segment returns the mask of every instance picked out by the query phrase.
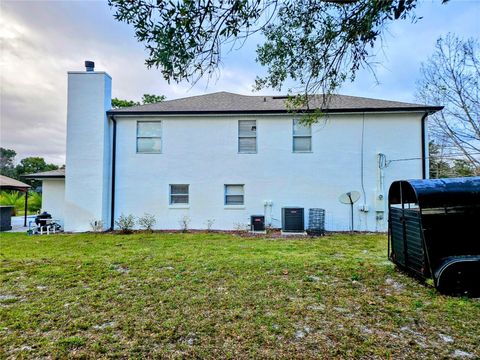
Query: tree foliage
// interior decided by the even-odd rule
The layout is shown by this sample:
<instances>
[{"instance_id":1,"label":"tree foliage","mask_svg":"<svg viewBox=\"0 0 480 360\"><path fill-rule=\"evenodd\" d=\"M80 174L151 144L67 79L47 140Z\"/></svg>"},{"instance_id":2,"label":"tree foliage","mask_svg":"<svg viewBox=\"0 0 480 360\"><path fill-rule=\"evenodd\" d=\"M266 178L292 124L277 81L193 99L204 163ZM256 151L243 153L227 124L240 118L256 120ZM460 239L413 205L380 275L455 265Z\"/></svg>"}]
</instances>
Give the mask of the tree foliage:
<instances>
[{"instance_id":1,"label":"tree foliage","mask_svg":"<svg viewBox=\"0 0 480 360\"><path fill-rule=\"evenodd\" d=\"M194 82L205 75L211 76L219 67L225 47L232 48L239 45L254 33L261 32L266 41L257 48L257 61L267 67L267 75L256 79L256 89L270 87L280 90L289 78L299 85L302 93L332 92L348 79L353 80L358 69L370 65L369 52L390 22L399 19L415 19L414 10L419 0L245 0L241 1L225 0L196 0L174 1L140 0L108 0L116 19L133 25L138 41L143 42L148 52L146 66L159 68L167 82L186 80Z\"/></svg>"},{"instance_id":2,"label":"tree foliage","mask_svg":"<svg viewBox=\"0 0 480 360\"><path fill-rule=\"evenodd\" d=\"M141 105L140 103L132 100L127 100L115 98L112 98L111 103L113 109L128 107L136 106Z\"/></svg>"},{"instance_id":3,"label":"tree foliage","mask_svg":"<svg viewBox=\"0 0 480 360\"><path fill-rule=\"evenodd\" d=\"M1 147L0 148L0 174L3 175L13 178L16 178L14 162L16 154L14 150Z\"/></svg>"},{"instance_id":4,"label":"tree foliage","mask_svg":"<svg viewBox=\"0 0 480 360\"><path fill-rule=\"evenodd\" d=\"M473 176L478 173L480 169L476 168L471 162L460 157L453 157L446 151L445 147L430 140L429 147L429 178L441 178L458 177Z\"/></svg>"},{"instance_id":5,"label":"tree foliage","mask_svg":"<svg viewBox=\"0 0 480 360\"><path fill-rule=\"evenodd\" d=\"M113 109L136 106L161 102L165 100L165 96L163 95L145 94L142 97L142 102L139 102L131 100L127 100L115 98L112 99L111 104Z\"/></svg>"},{"instance_id":6,"label":"tree foliage","mask_svg":"<svg viewBox=\"0 0 480 360\"><path fill-rule=\"evenodd\" d=\"M12 206L13 210L12 215L14 216L24 214L25 198L25 194L21 192L17 191L0 191L0 205L7 206ZM27 210L30 214L38 212L41 208L42 202L42 198L40 194L31 190L28 195L28 206Z\"/></svg>"},{"instance_id":7,"label":"tree foliage","mask_svg":"<svg viewBox=\"0 0 480 360\"><path fill-rule=\"evenodd\" d=\"M41 186L41 181L37 180L33 180L27 179L22 178L22 175L30 174L40 172L55 170L59 168L59 166L50 163L46 163L45 159L41 157L28 157L21 160L19 164L16 167L16 175L18 179L31 185L33 189L35 189Z\"/></svg>"},{"instance_id":8,"label":"tree foliage","mask_svg":"<svg viewBox=\"0 0 480 360\"><path fill-rule=\"evenodd\" d=\"M267 67L268 75L262 78L257 78L256 85L257 89L268 87L281 90L283 83L289 78L300 84L306 94L319 92L328 93L333 92L346 80L354 80L357 71L364 66L368 66L369 51L374 45L388 21L407 17L415 6L416 1L353 1L347 4L341 4L322 1L301 0L292 2L280 8L277 15L278 20L264 27L266 42L257 49L259 63Z\"/></svg>"},{"instance_id":9,"label":"tree foliage","mask_svg":"<svg viewBox=\"0 0 480 360\"><path fill-rule=\"evenodd\" d=\"M451 33L437 41L435 51L428 61L421 66L422 78L418 83L418 98L426 103L444 105L443 111L435 113L430 117L431 123L430 130L437 143L443 145L447 153L460 153L469 164L471 168L477 169L475 173L480 174L480 43L475 39L462 40Z\"/></svg>"},{"instance_id":10,"label":"tree foliage","mask_svg":"<svg viewBox=\"0 0 480 360\"><path fill-rule=\"evenodd\" d=\"M142 103L145 104L151 104L160 102L164 101L166 97L163 95L145 94L142 97Z\"/></svg>"},{"instance_id":11,"label":"tree foliage","mask_svg":"<svg viewBox=\"0 0 480 360\"><path fill-rule=\"evenodd\" d=\"M29 157L22 159L15 167L15 161L16 151L12 150L13 149L0 148L0 174L16 179L31 185L34 189L40 186L41 182L37 180L28 180L23 178L22 175L58 169L59 168L56 164L47 163L43 157Z\"/></svg>"},{"instance_id":12,"label":"tree foliage","mask_svg":"<svg viewBox=\"0 0 480 360\"><path fill-rule=\"evenodd\" d=\"M46 163L45 159L41 157L28 157L21 160L19 164L16 166L17 174L20 175L55 170L59 168L56 164L50 164Z\"/></svg>"}]
</instances>

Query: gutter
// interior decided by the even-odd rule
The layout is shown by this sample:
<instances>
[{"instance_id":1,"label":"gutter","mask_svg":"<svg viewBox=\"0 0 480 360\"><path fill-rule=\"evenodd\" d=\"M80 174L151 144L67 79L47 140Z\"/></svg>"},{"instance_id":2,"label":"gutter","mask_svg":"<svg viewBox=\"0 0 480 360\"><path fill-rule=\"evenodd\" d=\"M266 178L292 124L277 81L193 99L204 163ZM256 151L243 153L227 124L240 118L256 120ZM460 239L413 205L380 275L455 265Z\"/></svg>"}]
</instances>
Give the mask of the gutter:
<instances>
[{"instance_id":1,"label":"gutter","mask_svg":"<svg viewBox=\"0 0 480 360\"><path fill-rule=\"evenodd\" d=\"M110 211L111 211L110 231L114 231L115 213L115 187L116 165L116 141L117 123L114 116L109 116L113 123L112 146L112 152L111 167L112 165L111 174L112 178L111 183L111 207Z\"/></svg>"},{"instance_id":2,"label":"gutter","mask_svg":"<svg viewBox=\"0 0 480 360\"><path fill-rule=\"evenodd\" d=\"M40 180L53 179L65 179L65 175L47 176L30 176L26 175L21 177L28 179Z\"/></svg>"},{"instance_id":3,"label":"gutter","mask_svg":"<svg viewBox=\"0 0 480 360\"><path fill-rule=\"evenodd\" d=\"M158 110L156 111L128 110L113 110L107 111L107 116L120 115L211 115L248 114L248 115L255 114L293 114L289 111L284 109L279 109L277 110L224 110L178 111L171 110L167 111ZM420 111L430 113L442 110L443 106L434 106L426 107L414 107L366 108L336 109L326 110L321 111L326 114L332 113L345 113L386 112L403 112ZM307 110L303 110L302 113L312 113L318 110L316 109L309 109Z\"/></svg>"}]
</instances>

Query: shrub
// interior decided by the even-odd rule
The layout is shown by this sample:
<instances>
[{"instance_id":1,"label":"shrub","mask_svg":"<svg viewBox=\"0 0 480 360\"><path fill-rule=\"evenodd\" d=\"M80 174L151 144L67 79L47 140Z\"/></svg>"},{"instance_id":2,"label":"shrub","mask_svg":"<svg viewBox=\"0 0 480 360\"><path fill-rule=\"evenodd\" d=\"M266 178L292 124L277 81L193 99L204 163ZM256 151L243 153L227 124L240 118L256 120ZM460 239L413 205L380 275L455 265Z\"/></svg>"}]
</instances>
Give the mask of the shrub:
<instances>
[{"instance_id":1,"label":"shrub","mask_svg":"<svg viewBox=\"0 0 480 360\"><path fill-rule=\"evenodd\" d=\"M103 230L103 221L99 220L91 220L90 222L90 226L93 232L102 232Z\"/></svg>"},{"instance_id":2,"label":"shrub","mask_svg":"<svg viewBox=\"0 0 480 360\"><path fill-rule=\"evenodd\" d=\"M17 191L2 191L0 194L0 205L8 206L12 206L14 207L12 215L14 216L24 212L25 200L25 194ZM42 199L41 194L30 190L28 197L28 203L27 205L29 213L34 213L38 212L41 208L42 203Z\"/></svg>"},{"instance_id":3,"label":"shrub","mask_svg":"<svg viewBox=\"0 0 480 360\"><path fill-rule=\"evenodd\" d=\"M155 216L151 214L145 213L143 216L138 219L138 225L143 229L151 232L153 227L156 223L156 221Z\"/></svg>"},{"instance_id":4,"label":"shrub","mask_svg":"<svg viewBox=\"0 0 480 360\"><path fill-rule=\"evenodd\" d=\"M205 223L207 229L207 233L208 232L212 231L212 228L215 221L215 219L207 219Z\"/></svg>"},{"instance_id":5,"label":"shrub","mask_svg":"<svg viewBox=\"0 0 480 360\"><path fill-rule=\"evenodd\" d=\"M0 195L0 205L9 206L13 206L12 216L13 215L14 216L18 214L20 210L24 209L24 200L23 196L21 196L20 192L14 191L3 191Z\"/></svg>"},{"instance_id":6,"label":"shrub","mask_svg":"<svg viewBox=\"0 0 480 360\"><path fill-rule=\"evenodd\" d=\"M181 231L183 232L187 232L189 228L189 226L191 219L188 215L184 215L179 221Z\"/></svg>"},{"instance_id":7,"label":"shrub","mask_svg":"<svg viewBox=\"0 0 480 360\"><path fill-rule=\"evenodd\" d=\"M129 214L130 215L125 215L122 213L119 218L115 222L116 226L120 229L120 232L124 234L128 234L132 233L133 228L135 224L135 218L133 215Z\"/></svg>"},{"instance_id":8,"label":"shrub","mask_svg":"<svg viewBox=\"0 0 480 360\"><path fill-rule=\"evenodd\" d=\"M41 209L42 205L42 195L36 192L29 192L28 199L28 211L31 213L36 213Z\"/></svg>"},{"instance_id":9,"label":"shrub","mask_svg":"<svg viewBox=\"0 0 480 360\"><path fill-rule=\"evenodd\" d=\"M234 230L240 232L248 232L250 230L250 226L249 224L241 223L234 223L233 226Z\"/></svg>"}]
</instances>

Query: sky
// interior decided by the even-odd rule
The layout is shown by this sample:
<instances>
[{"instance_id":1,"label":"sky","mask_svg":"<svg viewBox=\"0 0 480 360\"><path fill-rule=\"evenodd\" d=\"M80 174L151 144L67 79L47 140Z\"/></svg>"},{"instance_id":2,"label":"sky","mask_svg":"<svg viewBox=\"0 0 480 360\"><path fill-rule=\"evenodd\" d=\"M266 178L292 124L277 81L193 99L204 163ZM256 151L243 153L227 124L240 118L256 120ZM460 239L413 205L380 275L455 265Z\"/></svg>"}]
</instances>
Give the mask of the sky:
<instances>
[{"instance_id":1,"label":"sky","mask_svg":"<svg viewBox=\"0 0 480 360\"><path fill-rule=\"evenodd\" d=\"M255 60L255 48L262 39L258 36L251 39L240 48L225 53L219 73L213 79L203 79L193 86L187 83L166 83L159 70L146 68L145 63L146 54L143 44L136 42L133 27L113 19L113 12L104 1L18 1L0 0L0 146L13 149L17 152L16 162L28 156L40 156L60 166L65 162L67 71L84 70L84 60L95 61L95 69L108 72L113 78L112 96L124 99L140 100L144 93L162 94L171 99L219 91L227 91L248 95L276 93L268 89L252 93L255 76L264 74L265 70ZM398 21L391 24L381 43L377 44L375 50L376 57L375 78L370 71L362 70L354 83L346 83L340 91L341 94L411 102L415 102L415 84L420 78L420 65L433 53L436 40L450 32L464 38L471 37L480 38L480 0L452 0L443 6L440 0L421 0L415 13L420 19L414 23L410 21Z\"/></svg>"}]
</instances>

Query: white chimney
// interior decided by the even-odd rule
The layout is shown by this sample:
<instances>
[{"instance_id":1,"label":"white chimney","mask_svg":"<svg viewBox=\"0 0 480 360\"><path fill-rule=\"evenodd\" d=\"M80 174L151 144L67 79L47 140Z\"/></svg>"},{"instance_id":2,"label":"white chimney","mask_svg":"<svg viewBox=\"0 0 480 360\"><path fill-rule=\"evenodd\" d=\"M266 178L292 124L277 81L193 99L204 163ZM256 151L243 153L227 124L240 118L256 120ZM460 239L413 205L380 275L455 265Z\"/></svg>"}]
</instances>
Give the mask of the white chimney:
<instances>
[{"instance_id":1,"label":"white chimney","mask_svg":"<svg viewBox=\"0 0 480 360\"><path fill-rule=\"evenodd\" d=\"M68 72L67 134L65 200L65 231L86 231L91 230L89 224L95 221L102 221L105 228L108 228L110 215L109 213L110 183L111 126L105 113L111 108L111 78L106 72L94 71L94 62L85 60L86 71L74 71Z\"/></svg>"}]
</instances>

